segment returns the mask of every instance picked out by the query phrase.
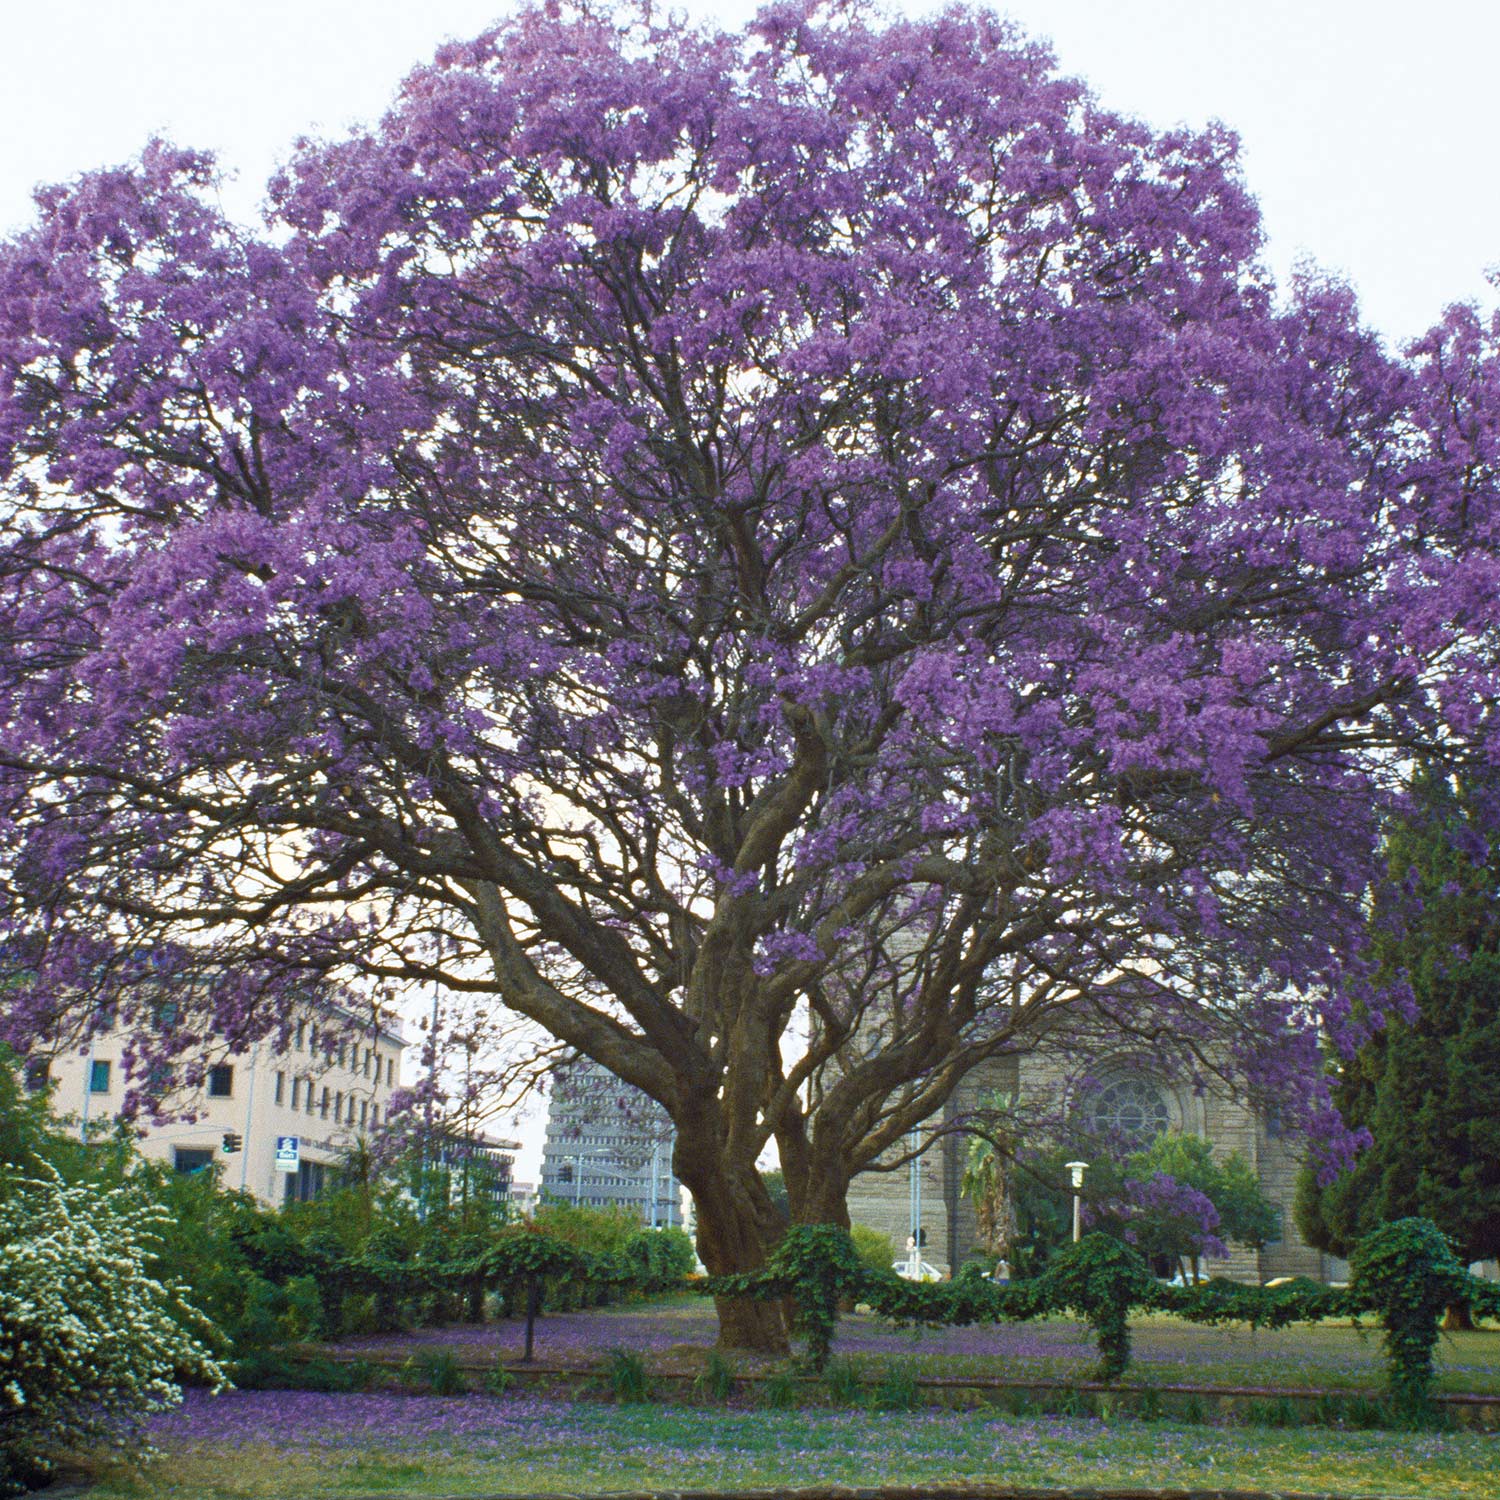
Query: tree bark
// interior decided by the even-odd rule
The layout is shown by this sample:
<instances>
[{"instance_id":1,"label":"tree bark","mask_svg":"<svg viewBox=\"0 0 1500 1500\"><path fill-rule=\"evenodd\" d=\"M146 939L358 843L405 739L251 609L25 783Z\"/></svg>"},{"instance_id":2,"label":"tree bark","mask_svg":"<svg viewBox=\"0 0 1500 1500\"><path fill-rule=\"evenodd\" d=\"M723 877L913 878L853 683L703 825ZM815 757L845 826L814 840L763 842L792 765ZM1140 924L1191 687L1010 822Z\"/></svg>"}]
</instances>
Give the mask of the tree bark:
<instances>
[{"instance_id":1,"label":"tree bark","mask_svg":"<svg viewBox=\"0 0 1500 1500\"><path fill-rule=\"evenodd\" d=\"M1471 1308L1467 1303L1457 1302L1447 1306L1441 1327L1444 1332L1463 1331L1473 1331L1474 1325Z\"/></svg>"},{"instance_id":2,"label":"tree bark","mask_svg":"<svg viewBox=\"0 0 1500 1500\"><path fill-rule=\"evenodd\" d=\"M799 1201L792 1201L792 1218L794 1223L817 1224L833 1224L846 1230L852 1228L847 1199L849 1183L847 1170L842 1163L836 1164L814 1158Z\"/></svg>"},{"instance_id":3,"label":"tree bark","mask_svg":"<svg viewBox=\"0 0 1500 1500\"><path fill-rule=\"evenodd\" d=\"M693 1194L696 1209L698 1253L710 1275L733 1275L755 1270L764 1262L777 1237L780 1219L753 1163L736 1168L722 1163L711 1142L693 1139L680 1130L675 1161L677 1175ZM716 1297L720 1348L781 1355L789 1354L787 1327L779 1303L743 1298Z\"/></svg>"}]
</instances>

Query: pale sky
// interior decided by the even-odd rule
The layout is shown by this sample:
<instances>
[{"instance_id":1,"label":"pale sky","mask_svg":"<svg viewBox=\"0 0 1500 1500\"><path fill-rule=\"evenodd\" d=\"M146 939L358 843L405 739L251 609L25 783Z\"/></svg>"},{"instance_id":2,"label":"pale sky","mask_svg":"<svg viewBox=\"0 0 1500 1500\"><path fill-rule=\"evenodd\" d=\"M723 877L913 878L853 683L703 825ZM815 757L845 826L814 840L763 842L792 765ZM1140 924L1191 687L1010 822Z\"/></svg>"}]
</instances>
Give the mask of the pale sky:
<instances>
[{"instance_id":1,"label":"pale sky","mask_svg":"<svg viewBox=\"0 0 1500 1500\"><path fill-rule=\"evenodd\" d=\"M1484 268L1500 263L1500 205L1495 166L1500 5L1476 0L1013 0L997 6L1030 33L1051 36L1065 69L1088 80L1105 103L1161 125L1222 119L1241 133L1247 179L1266 212L1271 265L1281 276L1299 254L1346 275L1358 287L1370 321L1396 340L1421 332L1451 300L1489 300ZM84 0L0 0L1 80L11 123L0 142L0 235L26 222L32 185L129 158L153 132L216 152L236 176L225 202L239 216L253 216L265 178L300 133L331 135L380 114L399 79L447 37L472 35L504 10L496 0ZM749 0L690 0L680 9L734 23L755 8Z\"/></svg>"},{"instance_id":2,"label":"pale sky","mask_svg":"<svg viewBox=\"0 0 1500 1500\"><path fill-rule=\"evenodd\" d=\"M1484 271L1500 263L1500 199L1496 158L1500 5L1481 0L1012 0L995 5L1027 31L1051 38L1064 69L1087 80L1105 104L1162 126L1222 119L1241 134L1245 175L1265 214L1269 262L1280 278L1303 256L1348 278L1358 290L1369 322L1397 342L1422 332L1453 301L1495 302ZM225 205L237 217L253 219L266 178L300 134L332 136L381 114L400 78L445 39L474 34L506 9L496 0L49 0L0 0L0 76L9 124L0 138L0 238L26 224L32 186L130 158L153 133L216 152L233 177ZM755 9L747 0L690 0L679 9L734 25ZM539 1126L531 1120L517 1173L535 1180ZM929 9L909 0L890 9Z\"/></svg>"}]
</instances>

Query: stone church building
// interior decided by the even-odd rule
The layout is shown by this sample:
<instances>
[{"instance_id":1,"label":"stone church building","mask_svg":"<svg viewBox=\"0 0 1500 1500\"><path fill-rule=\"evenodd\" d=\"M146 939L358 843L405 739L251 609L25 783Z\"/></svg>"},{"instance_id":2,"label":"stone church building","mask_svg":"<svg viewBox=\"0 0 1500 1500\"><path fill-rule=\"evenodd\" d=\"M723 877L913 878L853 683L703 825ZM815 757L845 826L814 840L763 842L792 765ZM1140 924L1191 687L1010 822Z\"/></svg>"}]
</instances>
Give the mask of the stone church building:
<instances>
[{"instance_id":1,"label":"stone church building","mask_svg":"<svg viewBox=\"0 0 1500 1500\"><path fill-rule=\"evenodd\" d=\"M1192 1133L1206 1140L1220 1157L1238 1151L1260 1179L1263 1192L1281 1213L1280 1238L1258 1251L1231 1242L1228 1259L1204 1261L1203 1272L1253 1282L1301 1274L1325 1281L1345 1279L1347 1263L1309 1247L1298 1233L1292 1211L1293 1190L1305 1146L1223 1088L1200 1093L1127 1052L1090 1062L1088 1082L1076 1084L1077 1061L1062 1050L1042 1049L1024 1056L1003 1058L974 1071L945 1111L945 1121L955 1122L974 1111L982 1097L998 1092L1012 1096L1021 1108L1042 1099L1060 1100L1095 1132L1132 1137L1144 1145L1164 1130ZM971 1138L956 1130L938 1137L917 1161L919 1184L911 1166L862 1173L852 1184L848 1199L851 1220L889 1234L900 1255L919 1215L923 1259L945 1273L956 1269L979 1244L974 1204L960 1193Z\"/></svg>"}]
</instances>

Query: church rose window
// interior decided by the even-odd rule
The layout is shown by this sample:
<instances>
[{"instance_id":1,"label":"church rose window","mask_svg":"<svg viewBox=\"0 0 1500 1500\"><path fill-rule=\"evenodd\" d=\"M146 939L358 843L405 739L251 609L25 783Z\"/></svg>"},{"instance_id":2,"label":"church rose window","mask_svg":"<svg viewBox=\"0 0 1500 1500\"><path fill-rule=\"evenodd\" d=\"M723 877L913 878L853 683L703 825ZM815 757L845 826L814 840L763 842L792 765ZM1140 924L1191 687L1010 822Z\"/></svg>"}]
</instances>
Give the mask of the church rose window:
<instances>
[{"instance_id":1,"label":"church rose window","mask_svg":"<svg viewBox=\"0 0 1500 1500\"><path fill-rule=\"evenodd\" d=\"M1137 1078L1124 1078L1107 1085L1092 1099L1091 1122L1095 1133L1119 1138L1135 1146L1147 1145L1170 1125L1170 1116L1163 1098L1149 1083Z\"/></svg>"}]
</instances>

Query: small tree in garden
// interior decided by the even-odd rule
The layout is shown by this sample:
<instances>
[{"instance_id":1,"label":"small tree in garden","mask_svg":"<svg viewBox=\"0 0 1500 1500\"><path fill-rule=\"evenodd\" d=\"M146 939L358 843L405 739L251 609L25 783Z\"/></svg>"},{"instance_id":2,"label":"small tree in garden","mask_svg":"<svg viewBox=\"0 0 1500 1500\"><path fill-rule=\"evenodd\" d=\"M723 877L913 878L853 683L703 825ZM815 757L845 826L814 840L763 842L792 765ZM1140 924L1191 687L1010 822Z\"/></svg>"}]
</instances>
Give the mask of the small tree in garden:
<instances>
[{"instance_id":1,"label":"small tree in garden","mask_svg":"<svg viewBox=\"0 0 1500 1500\"><path fill-rule=\"evenodd\" d=\"M1114 1199L1093 1209L1093 1222L1112 1222L1125 1239L1149 1259L1189 1264L1195 1280L1203 1257L1226 1257L1228 1240L1259 1249L1277 1233L1280 1218L1243 1156L1236 1152L1220 1161L1204 1138L1184 1132L1163 1132L1144 1150L1132 1154L1119 1166L1120 1188Z\"/></svg>"},{"instance_id":2,"label":"small tree in garden","mask_svg":"<svg viewBox=\"0 0 1500 1500\"><path fill-rule=\"evenodd\" d=\"M523 1301L525 1324L524 1361L529 1363L533 1356L535 1322L541 1310L545 1283L552 1278L578 1278L598 1274L596 1257L556 1237L524 1228L508 1235L483 1253L477 1264L486 1283L504 1290L510 1298L520 1297Z\"/></svg>"},{"instance_id":3,"label":"small tree in garden","mask_svg":"<svg viewBox=\"0 0 1500 1500\"><path fill-rule=\"evenodd\" d=\"M861 1292L871 1271L861 1259L850 1234L837 1225L794 1225L781 1240L766 1263L765 1281L795 1305L794 1324L807 1339L806 1362L812 1370L820 1372L826 1367L841 1304ZM889 1262L880 1269L889 1276Z\"/></svg>"},{"instance_id":4,"label":"small tree in garden","mask_svg":"<svg viewBox=\"0 0 1500 1500\"><path fill-rule=\"evenodd\" d=\"M164 1224L164 1210L144 1202L128 1187L68 1186L46 1167L29 1179L0 1170L0 1493L14 1492L46 1476L59 1453L106 1440L138 1453L144 1450L143 1418L179 1403L184 1378L219 1385L224 1377L208 1346L214 1331L186 1300L186 1289L174 1282L154 1279L145 1271L155 1233Z\"/></svg>"},{"instance_id":5,"label":"small tree in garden","mask_svg":"<svg viewBox=\"0 0 1500 1500\"><path fill-rule=\"evenodd\" d=\"M1011 1193L1015 1171L1016 1142L1013 1117L1015 1096L997 1091L979 1098L978 1107L966 1130L969 1138L959 1193L973 1201L979 1245L994 1255L1009 1253L1017 1234L1017 1219Z\"/></svg>"},{"instance_id":6,"label":"small tree in garden","mask_svg":"<svg viewBox=\"0 0 1500 1500\"><path fill-rule=\"evenodd\" d=\"M774 1141L794 1221L847 1223L847 1186L984 1064L1082 1017L1179 1060L1218 1057L1341 1161L1351 1144L1322 1092L1321 1037L1349 1043L1374 845L1400 760L1422 746L1492 756L1498 693L1494 331L1460 308L1406 359L1388 358L1342 287L1302 277L1278 298L1259 260L1260 224L1225 130L1157 132L1107 111L994 14L970 9L892 21L859 6L787 4L738 33L539 3L417 70L377 128L300 151L273 183L264 231L224 220L208 157L156 143L134 164L40 193L37 222L0 252L0 962L30 976L0 1025L10 1040L81 1037L107 1009L133 1032L143 1065L218 1034L237 1047L278 1032L311 979L446 987L528 1021L657 1101L676 1127L674 1173L694 1193L701 1258L715 1274L758 1268L784 1226L755 1165ZM719 1308L726 1343L785 1348L778 1309L727 1299Z\"/></svg>"}]
</instances>

